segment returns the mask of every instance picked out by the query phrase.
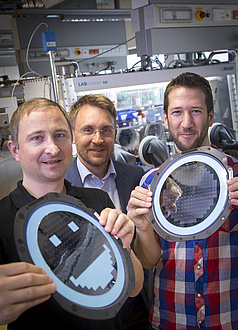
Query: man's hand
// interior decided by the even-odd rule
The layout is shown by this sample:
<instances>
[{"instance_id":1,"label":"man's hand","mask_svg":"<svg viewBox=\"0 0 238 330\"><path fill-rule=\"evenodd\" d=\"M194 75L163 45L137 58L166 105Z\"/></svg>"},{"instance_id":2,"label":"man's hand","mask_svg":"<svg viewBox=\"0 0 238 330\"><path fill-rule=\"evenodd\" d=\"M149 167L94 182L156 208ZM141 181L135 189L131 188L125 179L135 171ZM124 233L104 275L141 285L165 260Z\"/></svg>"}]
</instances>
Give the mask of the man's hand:
<instances>
[{"instance_id":1,"label":"man's hand","mask_svg":"<svg viewBox=\"0 0 238 330\"><path fill-rule=\"evenodd\" d=\"M152 192L148 190L138 186L131 192L131 196L127 206L128 216L134 223L136 227L136 237L134 243L134 249L138 258L141 262L144 268L153 268L158 262L161 256L161 248L159 239L158 235L154 233L153 228L149 220L149 209L152 205Z\"/></svg>"},{"instance_id":2,"label":"man's hand","mask_svg":"<svg viewBox=\"0 0 238 330\"><path fill-rule=\"evenodd\" d=\"M39 267L25 262L19 262L4 265L0 265L0 324L3 325L14 321L24 312L30 308L44 302L50 298L52 294L56 291L56 287L51 277L47 275L45 271Z\"/></svg>"},{"instance_id":3,"label":"man's hand","mask_svg":"<svg viewBox=\"0 0 238 330\"><path fill-rule=\"evenodd\" d=\"M238 206L238 177L233 177L235 178L230 179L227 181L228 185L229 197L231 199L231 203L236 206Z\"/></svg>"},{"instance_id":4,"label":"man's hand","mask_svg":"<svg viewBox=\"0 0 238 330\"><path fill-rule=\"evenodd\" d=\"M127 210L128 212L127 214L129 217L134 223L137 229L137 230L146 231L151 224L150 225L149 218L149 209L152 205L152 192L148 190L138 186L131 192L131 196L127 206Z\"/></svg>"},{"instance_id":5,"label":"man's hand","mask_svg":"<svg viewBox=\"0 0 238 330\"><path fill-rule=\"evenodd\" d=\"M106 208L101 212L99 222L104 227L106 231L116 236L121 239L124 248L128 248L132 241L134 233L134 225L127 215L123 214L119 209L114 209ZM130 298L136 296L141 290L143 285L144 277L142 265L138 259L135 255L133 251L131 251L130 255L134 270L135 276L135 286L133 290L130 294Z\"/></svg>"},{"instance_id":6,"label":"man's hand","mask_svg":"<svg viewBox=\"0 0 238 330\"><path fill-rule=\"evenodd\" d=\"M134 233L134 225L133 223L126 214L122 213L119 209L114 209L106 208L101 212L99 222L105 229L105 231L114 235L121 239L124 248L125 248L129 247L132 241Z\"/></svg>"}]
</instances>

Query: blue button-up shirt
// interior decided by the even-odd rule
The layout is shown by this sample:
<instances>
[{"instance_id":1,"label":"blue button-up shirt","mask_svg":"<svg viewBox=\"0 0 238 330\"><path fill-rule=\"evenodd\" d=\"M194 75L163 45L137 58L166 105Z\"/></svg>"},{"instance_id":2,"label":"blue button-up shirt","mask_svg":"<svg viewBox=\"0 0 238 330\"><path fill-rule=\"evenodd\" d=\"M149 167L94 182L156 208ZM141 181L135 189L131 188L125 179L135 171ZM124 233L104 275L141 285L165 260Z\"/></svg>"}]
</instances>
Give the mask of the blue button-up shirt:
<instances>
[{"instance_id":1,"label":"blue button-up shirt","mask_svg":"<svg viewBox=\"0 0 238 330\"><path fill-rule=\"evenodd\" d=\"M101 189L106 192L108 193L116 208L120 209L121 211L121 207L118 193L115 180L117 175L115 168L112 161L110 159L108 170L105 176L101 180L87 169L80 161L77 157L77 167L81 177L82 181L83 187L88 188L94 188Z\"/></svg>"}]
</instances>

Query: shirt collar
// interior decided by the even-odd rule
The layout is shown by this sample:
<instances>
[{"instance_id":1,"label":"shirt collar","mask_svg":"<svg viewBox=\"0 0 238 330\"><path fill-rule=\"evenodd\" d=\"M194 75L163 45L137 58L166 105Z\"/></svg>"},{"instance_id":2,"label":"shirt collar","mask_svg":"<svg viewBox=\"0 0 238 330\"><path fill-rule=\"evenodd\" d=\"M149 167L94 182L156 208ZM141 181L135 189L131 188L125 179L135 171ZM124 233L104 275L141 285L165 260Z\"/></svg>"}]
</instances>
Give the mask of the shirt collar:
<instances>
[{"instance_id":1,"label":"shirt collar","mask_svg":"<svg viewBox=\"0 0 238 330\"><path fill-rule=\"evenodd\" d=\"M106 178L110 176L111 175L113 179L115 179L117 175L114 165L111 159L110 158L110 162L109 165L108 170L104 178Z\"/></svg>"},{"instance_id":2,"label":"shirt collar","mask_svg":"<svg viewBox=\"0 0 238 330\"><path fill-rule=\"evenodd\" d=\"M26 205L35 200L35 197L30 194L25 188L22 184L22 180L17 182L17 188L13 191L10 194L12 200L16 208L20 209L22 207Z\"/></svg>"},{"instance_id":3,"label":"shirt collar","mask_svg":"<svg viewBox=\"0 0 238 330\"><path fill-rule=\"evenodd\" d=\"M18 181L16 189L10 193L11 198L16 208L19 209L24 206L34 201L36 198L29 193L22 184L22 180L20 181ZM80 198L78 199L82 198L82 195L79 193L81 192L77 190L66 180L64 180L64 183L66 188L67 194L73 197Z\"/></svg>"},{"instance_id":4,"label":"shirt collar","mask_svg":"<svg viewBox=\"0 0 238 330\"><path fill-rule=\"evenodd\" d=\"M77 167L82 180L83 185L87 176L93 176L93 175L81 161L77 157ZM105 179L109 177L111 175L113 179L115 179L117 175L113 162L112 162L110 158L109 163L109 165L108 170L106 174L103 179Z\"/></svg>"}]
</instances>

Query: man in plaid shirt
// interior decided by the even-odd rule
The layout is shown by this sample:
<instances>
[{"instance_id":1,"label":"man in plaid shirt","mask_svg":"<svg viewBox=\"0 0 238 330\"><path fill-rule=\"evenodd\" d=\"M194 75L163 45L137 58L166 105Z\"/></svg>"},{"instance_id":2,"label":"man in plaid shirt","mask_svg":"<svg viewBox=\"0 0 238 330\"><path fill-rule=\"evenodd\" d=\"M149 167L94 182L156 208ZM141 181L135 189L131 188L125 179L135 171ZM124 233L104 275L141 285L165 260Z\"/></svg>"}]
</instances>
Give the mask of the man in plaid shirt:
<instances>
[{"instance_id":1,"label":"man in plaid shirt","mask_svg":"<svg viewBox=\"0 0 238 330\"><path fill-rule=\"evenodd\" d=\"M154 329L184 329L188 330L203 329L224 330L238 329L238 190L238 160L227 155L228 165L232 167L234 172L234 178L227 181L229 194L231 201L230 214L224 223L216 232L206 239L201 239L179 242L169 242L159 236L154 232L149 220L149 209L152 204L152 192L148 189L157 169L153 169L144 175L141 181L141 186L134 189L127 207L129 217L133 220L136 226L136 236L134 247L137 255L145 268L154 268L154 297L150 315L150 321ZM164 115L165 127L168 128L179 152L188 150L202 146L210 146L208 134L208 128L212 125L214 118L213 98L210 86L207 80L197 74L189 73L183 73L169 83L166 89L164 97Z\"/></svg>"}]
</instances>

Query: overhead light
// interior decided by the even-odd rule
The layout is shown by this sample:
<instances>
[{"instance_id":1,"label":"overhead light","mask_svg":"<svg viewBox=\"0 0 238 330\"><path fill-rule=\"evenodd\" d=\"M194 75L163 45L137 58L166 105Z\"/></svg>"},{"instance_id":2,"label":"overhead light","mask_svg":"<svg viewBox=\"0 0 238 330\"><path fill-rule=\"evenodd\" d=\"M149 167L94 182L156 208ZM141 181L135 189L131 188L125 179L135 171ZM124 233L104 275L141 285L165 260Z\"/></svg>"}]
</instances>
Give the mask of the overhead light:
<instances>
[{"instance_id":1,"label":"overhead light","mask_svg":"<svg viewBox=\"0 0 238 330\"><path fill-rule=\"evenodd\" d=\"M106 18L108 19L104 18L93 18L89 19L83 18L85 19L81 18L82 19L78 18L64 18L60 20L63 22L79 23L82 22L104 22L108 21L112 22L123 21L123 19L112 19Z\"/></svg>"},{"instance_id":2,"label":"overhead light","mask_svg":"<svg viewBox=\"0 0 238 330\"><path fill-rule=\"evenodd\" d=\"M61 16L59 15L55 15L51 14L46 16L48 18L59 18Z\"/></svg>"}]
</instances>

